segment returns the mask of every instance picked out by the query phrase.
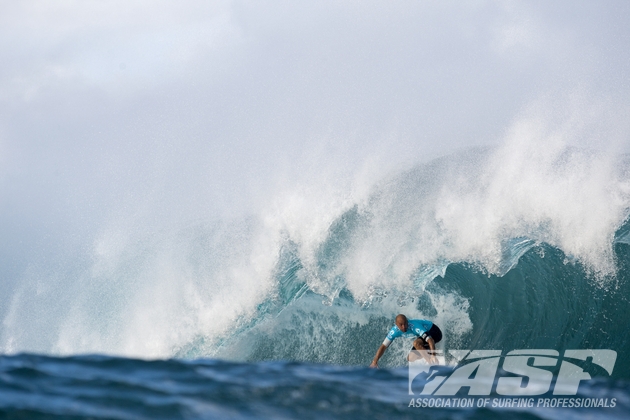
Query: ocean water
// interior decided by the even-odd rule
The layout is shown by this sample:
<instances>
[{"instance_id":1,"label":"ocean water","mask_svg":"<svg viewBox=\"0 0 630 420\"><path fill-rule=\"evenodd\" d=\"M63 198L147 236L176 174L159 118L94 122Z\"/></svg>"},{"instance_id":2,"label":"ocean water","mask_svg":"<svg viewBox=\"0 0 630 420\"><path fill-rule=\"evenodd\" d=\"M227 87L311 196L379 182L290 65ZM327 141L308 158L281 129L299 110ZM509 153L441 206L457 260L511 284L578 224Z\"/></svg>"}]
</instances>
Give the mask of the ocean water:
<instances>
[{"instance_id":1,"label":"ocean water","mask_svg":"<svg viewBox=\"0 0 630 420\"><path fill-rule=\"evenodd\" d=\"M380 419L417 417L479 419L486 418L626 418L630 405L627 380L594 380L582 387L575 399L601 401L599 407L562 408L538 407L506 407L504 402L498 402L506 397L493 394L487 407L477 407L478 398L458 397L472 402L472 407L423 408L410 406L410 401L418 397L408 396L406 368L372 369L364 367L286 362L239 363L207 359L144 361L135 359L100 356L77 356L60 358L32 355L19 355L0 358L1 385L0 390L0 415L4 418L101 418L132 419L219 418L247 419L268 418L371 418Z\"/></svg>"},{"instance_id":2,"label":"ocean water","mask_svg":"<svg viewBox=\"0 0 630 420\"><path fill-rule=\"evenodd\" d=\"M469 150L408 168L371 186L365 195L342 197L292 192L278 197L263 213L239 220L200 221L157 232L135 231L117 222L103 228L87 248L32 265L8 301L0 333L0 418L410 418L425 415L438 418L626 418L630 413L630 344L627 323L630 318L630 173L627 158L565 147L539 152L539 147L520 147L518 142L501 147ZM413 407L405 355L411 343L400 338L389 347L377 370L367 368L397 314L433 320L445 333L438 349L499 350L504 354L517 349L550 349L562 354L565 350L610 349L618 354L612 373L587 365L591 379L582 381L575 398L600 400L596 407L476 407L430 407ZM488 399L502 398L494 386ZM534 398L554 398L548 391ZM467 398L466 387L456 397Z\"/></svg>"}]
</instances>

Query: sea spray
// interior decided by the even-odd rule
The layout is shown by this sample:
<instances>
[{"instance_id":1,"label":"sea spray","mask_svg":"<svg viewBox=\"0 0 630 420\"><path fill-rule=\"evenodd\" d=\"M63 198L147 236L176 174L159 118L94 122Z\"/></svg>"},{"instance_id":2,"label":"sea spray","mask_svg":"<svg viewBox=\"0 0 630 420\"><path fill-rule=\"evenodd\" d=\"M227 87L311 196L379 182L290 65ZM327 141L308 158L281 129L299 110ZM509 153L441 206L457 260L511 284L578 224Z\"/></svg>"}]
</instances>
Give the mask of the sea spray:
<instances>
[{"instance_id":1,"label":"sea spray","mask_svg":"<svg viewBox=\"0 0 630 420\"><path fill-rule=\"evenodd\" d=\"M559 347L579 344L594 337L601 308L620 298L601 281L616 275L624 248L616 249L613 240L627 213L627 169L621 158L556 144L548 154L534 150L549 134L528 132L530 125L515 126L512 136L540 136L530 147L512 145L468 150L421 164L378 182L365 194L332 196L329 202L308 208L310 200L325 200L324 187L312 196L287 195L286 208L281 208L282 194L261 215L209 223L196 222L182 228L148 231L117 223L103 229L95 240L88 257L66 258L65 271L55 270L56 281L47 273L48 267L33 265L14 295L2 328L1 343L4 352L34 351L57 354L100 352L142 357L193 357L212 356L241 360L289 359L359 365L370 359L397 312L435 320L447 333L443 344L481 348L486 345L523 347L523 340L556 340ZM383 363L397 366L404 362L402 349L393 349ZM625 288L625 270L617 276L619 288ZM625 341L606 336L609 343L625 346Z\"/></svg>"}]
</instances>

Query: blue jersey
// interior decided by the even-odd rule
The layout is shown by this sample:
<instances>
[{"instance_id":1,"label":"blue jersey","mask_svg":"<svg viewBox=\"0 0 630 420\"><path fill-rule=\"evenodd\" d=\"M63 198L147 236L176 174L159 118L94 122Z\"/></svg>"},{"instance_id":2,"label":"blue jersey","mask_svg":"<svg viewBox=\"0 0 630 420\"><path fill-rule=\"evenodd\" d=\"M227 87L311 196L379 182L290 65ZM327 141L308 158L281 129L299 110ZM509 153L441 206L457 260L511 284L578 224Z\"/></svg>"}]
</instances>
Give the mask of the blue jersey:
<instances>
[{"instance_id":1,"label":"blue jersey","mask_svg":"<svg viewBox=\"0 0 630 420\"><path fill-rule=\"evenodd\" d=\"M426 320L414 319L412 320L408 320L408 326L407 331L403 333L399 328L395 325L391 328L385 339L383 343L387 348L395 338L402 337L420 337L429 330L433 326L433 322Z\"/></svg>"}]
</instances>

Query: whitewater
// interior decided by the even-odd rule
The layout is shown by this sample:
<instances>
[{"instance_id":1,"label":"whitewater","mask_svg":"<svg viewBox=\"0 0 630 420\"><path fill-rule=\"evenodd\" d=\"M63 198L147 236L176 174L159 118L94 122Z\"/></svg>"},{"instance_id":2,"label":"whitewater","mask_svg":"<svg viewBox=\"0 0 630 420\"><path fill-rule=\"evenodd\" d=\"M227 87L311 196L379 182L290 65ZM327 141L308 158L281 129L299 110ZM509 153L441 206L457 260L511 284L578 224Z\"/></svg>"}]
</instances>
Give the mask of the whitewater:
<instances>
[{"instance_id":1,"label":"whitewater","mask_svg":"<svg viewBox=\"0 0 630 420\"><path fill-rule=\"evenodd\" d=\"M620 400L611 417L627 411L629 395L623 390L630 376L628 328L630 270L630 162L627 156L571 146L565 141L571 129L550 127L542 121L528 118L513 125L502 145L464 150L404 168L354 190L333 189L327 183L281 193L258 214L211 221L195 220L175 229L135 230L122 217L99 231L90 246L51 265L31 266L10 298L0 333L2 384L5 394L4 413L83 415L125 418L231 416L244 419L265 412L270 417L363 415L412 417L405 391L407 341L396 340L382 358L383 373L366 369L397 313L432 320L445 332L439 349L612 349L619 354L613 375L581 389L586 397L612 393ZM171 411L154 411L150 403L157 392L172 395ZM108 412L102 404L114 395L133 409ZM46 399L61 386L69 404L59 403L58 389L50 403L33 403L29 396ZM149 384L167 377L175 383L163 389ZM463 415L473 418L485 412L462 407ZM207 395L209 383L227 391ZM252 406L242 403L245 395L254 395ZM370 382L362 392L355 388L364 381ZM391 394L377 397L385 385ZM86 383L96 388L84 396ZM33 394L20 394L25 389L40 389ZM76 400L84 401L84 408L72 406ZM123 376L132 371L132 384ZM350 394L333 398L343 389ZM131 386L128 396L119 393Z\"/></svg>"},{"instance_id":2,"label":"whitewater","mask_svg":"<svg viewBox=\"0 0 630 420\"><path fill-rule=\"evenodd\" d=\"M3 353L33 352L57 355L100 353L142 358L209 357L245 361L276 359L363 365L369 360L396 313L434 320L446 333L445 346L516 348L527 345L562 347L596 340L599 346L627 345L616 321L625 311L625 245L629 239L626 223L630 206L630 181L627 156L568 146L571 129L554 127L532 117L515 123L502 146L468 149L394 172L370 185L344 190L333 184L310 185L273 196L259 214L210 221L196 220L179 226L153 230L135 229L124 216L99 230L89 246L51 265L32 264L13 294L0 331L0 348ZM403 362L399 354L391 350L384 361L395 367Z\"/></svg>"}]
</instances>

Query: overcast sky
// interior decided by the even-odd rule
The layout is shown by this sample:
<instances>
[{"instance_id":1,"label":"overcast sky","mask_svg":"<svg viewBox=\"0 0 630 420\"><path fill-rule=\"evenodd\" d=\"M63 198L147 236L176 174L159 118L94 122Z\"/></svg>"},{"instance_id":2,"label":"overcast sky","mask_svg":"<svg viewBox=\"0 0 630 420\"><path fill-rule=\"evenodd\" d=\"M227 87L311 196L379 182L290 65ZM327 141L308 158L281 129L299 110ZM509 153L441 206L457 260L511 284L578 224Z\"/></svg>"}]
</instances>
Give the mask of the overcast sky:
<instances>
[{"instance_id":1,"label":"overcast sky","mask_svg":"<svg viewBox=\"0 0 630 420\"><path fill-rule=\"evenodd\" d=\"M455 2L414 0L378 1L169 1L23 0L0 2L0 270L5 291L33 261L47 254L52 244L89 241L101 225L115 218L150 219L155 223L229 217L253 212L278 190L298 183L325 182L351 183L362 173L370 182L403 167L467 147L500 143L511 123L527 108L549 102L554 109L577 101L586 114L605 116L606 134L575 140L579 145L628 152L627 125L630 102L630 1Z\"/></svg>"}]
</instances>

